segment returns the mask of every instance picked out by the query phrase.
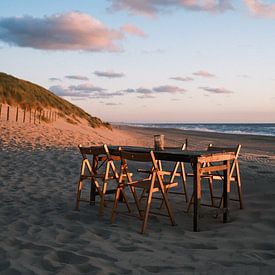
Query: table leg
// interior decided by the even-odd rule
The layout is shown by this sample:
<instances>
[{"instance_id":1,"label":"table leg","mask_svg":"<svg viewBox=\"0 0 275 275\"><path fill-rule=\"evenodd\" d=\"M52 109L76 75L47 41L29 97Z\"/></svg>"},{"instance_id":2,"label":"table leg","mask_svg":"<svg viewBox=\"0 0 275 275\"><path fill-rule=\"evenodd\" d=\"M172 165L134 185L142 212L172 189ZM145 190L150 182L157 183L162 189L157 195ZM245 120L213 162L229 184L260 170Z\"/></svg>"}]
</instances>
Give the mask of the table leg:
<instances>
[{"instance_id":1,"label":"table leg","mask_svg":"<svg viewBox=\"0 0 275 275\"><path fill-rule=\"evenodd\" d=\"M199 214L200 210L201 192L201 176L200 178L201 170L201 163L197 162L196 162L193 167L194 173L194 177L193 181L194 187L194 207L193 226L193 231L198 232L199 230Z\"/></svg>"},{"instance_id":2,"label":"table leg","mask_svg":"<svg viewBox=\"0 0 275 275\"><path fill-rule=\"evenodd\" d=\"M90 205L95 205L96 188L95 187L94 183L91 179L90 199ZM98 157L97 155L93 155L92 170L95 175L97 174L98 164Z\"/></svg>"},{"instance_id":3,"label":"table leg","mask_svg":"<svg viewBox=\"0 0 275 275\"><path fill-rule=\"evenodd\" d=\"M228 220L229 216L229 203L230 185L230 161L228 160L223 163L226 164L227 169L225 170L224 171L223 191L223 221L225 224Z\"/></svg>"}]
</instances>

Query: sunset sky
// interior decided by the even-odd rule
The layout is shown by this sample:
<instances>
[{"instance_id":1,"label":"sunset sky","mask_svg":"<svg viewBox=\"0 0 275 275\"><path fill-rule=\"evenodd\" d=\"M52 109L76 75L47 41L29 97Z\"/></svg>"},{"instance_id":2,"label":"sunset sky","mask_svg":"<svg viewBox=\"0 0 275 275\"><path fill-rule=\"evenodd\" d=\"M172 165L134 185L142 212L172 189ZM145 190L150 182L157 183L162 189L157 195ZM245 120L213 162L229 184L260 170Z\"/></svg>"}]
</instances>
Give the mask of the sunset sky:
<instances>
[{"instance_id":1,"label":"sunset sky","mask_svg":"<svg viewBox=\"0 0 275 275\"><path fill-rule=\"evenodd\" d=\"M275 1L245 0L82 0L49 0L45 1L29 0L0 0L0 71L31 81L49 89L56 94L83 108L89 113L111 122L275 122Z\"/></svg>"}]
</instances>

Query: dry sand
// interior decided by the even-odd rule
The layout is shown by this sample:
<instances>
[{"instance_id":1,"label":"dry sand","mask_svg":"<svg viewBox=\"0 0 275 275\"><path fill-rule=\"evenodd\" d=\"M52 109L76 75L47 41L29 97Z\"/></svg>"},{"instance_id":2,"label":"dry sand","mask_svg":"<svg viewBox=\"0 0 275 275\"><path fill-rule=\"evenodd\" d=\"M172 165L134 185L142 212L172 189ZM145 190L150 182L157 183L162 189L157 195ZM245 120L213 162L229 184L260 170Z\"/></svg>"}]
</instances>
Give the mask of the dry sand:
<instances>
[{"instance_id":1,"label":"dry sand","mask_svg":"<svg viewBox=\"0 0 275 275\"><path fill-rule=\"evenodd\" d=\"M170 129L162 130L118 126L112 131L105 129L94 130L86 127L69 127L64 124L42 125L19 124L0 121L0 195L0 274L9 274L152 274L156 273L167 274L275 274L275 137L226 135L174 130ZM139 234L141 223L136 219L118 214L115 225L110 225L111 202L107 206L104 217L98 217L98 204L92 206L83 202L80 206L80 212L74 212L76 184L78 180L81 157L76 146L80 143L88 145L105 143L152 146L152 135L159 133L165 134L166 145L180 145L187 137L190 149L203 149L210 141L216 144L231 145L240 143L244 146L241 151L240 162L245 208L239 211L237 203L231 202L230 223L222 224L220 215L216 220L213 216L216 210L203 207L200 222L201 232L192 232L192 213L185 214L186 205L181 197L170 197L176 219L177 226L171 227L167 218L150 216L147 233L143 235ZM188 186L189 196L192 191L192 185L189 181Z\"/></svg>"}]
</instances>

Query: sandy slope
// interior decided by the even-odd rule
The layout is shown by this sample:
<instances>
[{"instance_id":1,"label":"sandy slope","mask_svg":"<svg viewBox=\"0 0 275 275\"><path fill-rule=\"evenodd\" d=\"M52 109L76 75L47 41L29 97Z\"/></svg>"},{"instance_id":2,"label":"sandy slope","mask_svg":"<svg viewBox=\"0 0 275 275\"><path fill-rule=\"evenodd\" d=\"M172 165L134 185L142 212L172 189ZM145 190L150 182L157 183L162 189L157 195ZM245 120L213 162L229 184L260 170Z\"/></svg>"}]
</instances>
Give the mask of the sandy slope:
<instances>
[{"instance_id":1,"label":"sandy slope","mask_svg":"<svg viewBox=\"0 0 275 275\"><path fill-rule=\"evenodd\" d=\"M188 136L190 148L204 148L210 141L226 145L239 143L243 144L240 162L242 181L244 192L245 210L239 210L237 204L232 202L231 207L230 222L226 224L221 223L221 217L214 218L215 210L208 208L202 208L201 225L201 232L192 232L192 213L183 213L186 206L181 197L172 197L171 201L178 225L173 228L165 217L150 216L147 234L139 235L141 223L137 219L119 215L114 225L109 224L111 203L107 205L104 217L98 218L98 205L90 206L86 203L82 202L80 212L74 211L76 185L79 173L80 156L76 147L78 143L89 144L99 144L103 142L114 144L152 145L152 135L160 132L156 129L137 129L126 127L119 127L113 131L102 129L89 131L85 128L69 128L59 126L6 124L1 121L0 166L0 274L76 274L80 273L95 274L209 274L222 274L273 274L275 270L275 162L274 158L275 146L275 138L209 134L169 130L161 131L165 134L167 145L179 144ZM192 191L192 184L188 183L189 195ZM207 198L206 186L204 186L204 198Z\"/></svg>"}]
</instances>

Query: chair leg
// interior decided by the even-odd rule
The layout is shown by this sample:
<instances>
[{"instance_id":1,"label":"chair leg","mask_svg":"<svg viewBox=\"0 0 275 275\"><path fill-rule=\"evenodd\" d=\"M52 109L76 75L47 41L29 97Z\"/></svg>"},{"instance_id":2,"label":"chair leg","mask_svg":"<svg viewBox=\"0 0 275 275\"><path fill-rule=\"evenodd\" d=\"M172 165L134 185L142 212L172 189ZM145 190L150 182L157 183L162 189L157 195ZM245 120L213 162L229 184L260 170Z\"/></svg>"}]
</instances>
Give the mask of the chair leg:
<instances>
[{"instance_id":1,"label":"chair leg","mask_svg":"<svg viewBox=\"0 0 275 275\"><path fill-rule=\"evenodd\" d=\"M90 189L90 205L95 205L95 188L93 183L91 180Z\"/></svg>"},{"instance_id":2,"label":"chair leg","mask_svg":"<svg viewBox=\"0 0 275 275\"><path fill-rule=\"evenodd\" d=\"M176 225L175 219L172 211L167 198L165 191L161 189L162 194L164 199L165 205L169 215L170 219L172 225Z\"/></svg>"},{"instance_id":3,"label":"chair leg","mask_svg":"<svg viewBox=\"0 0 275 275\"><path fill-rule=\"evenodd\" d=\"M188 202L188 198L187 189L186 182L187 182L185 170L184 165L184 163L181 163L181 170L183 185L185 196L186 203Z\"/></svg>"},{"instance_id":4,"label":"chair leg","mask_svg":"<svg viewBox=\"0 0 275 275\"><path fill-rule=\"evenodd\" d=\"M104 213L105 201L105 195L107 187L107 182L106 180L103 184L102 192L100 203L99 214L101 217Z\"/></svg>"},{"instance_id":5,"label":"chair leg","mask_svg":"<svg viewBox=\"0 0 275 275\"><path fill-rule=\"evenodd\" d=\"M121 188L124 188L122 187L118 187L116 192L115 197L114 205L112 210L111 223L114 223L115 218L116 214L116 211L117 207L120 194Z\"/></svg>"},{"instance_id":6,"label":"chair leg","mask_svg":"<svg viewBox=\"0 0 275 275\"><path fill-rule=\"evenodd\" d=\"M132 193L135 201L136 206L138 210L140 218L143 218L142 212L141 211L140 202L137 195L134 187L132 186L130 186L131 190Z\"/></svg>"},{"instance_id":7,"label":"chair leg","mask_svg":"<svg viewBox=\"0 0 275 275\"><path fill-rule=\"evenodd\" d=\"M122 197L124 200L126 204L127 208L130 214L132 212L131 209L128 199L125 193L123 187L121 190ZM121 195L119 198L119 202L121 197Z\"/></svg>"},{"instance_id":8,"label":"chair leg","mask_svg":"<svg viewBox=\"0 0 275 275\"><path fill-rule=\"evenodd\" d=\"M141 234L144 234L146 230L147 224L149 213L151 203L152 199L152 189L151 187L148 195L147 202L144 215L143 218L143 222L142 227Z\"/></svg>"},{"instance_id":9,"label":"chair leg","mask_svg":"<svg viewBox=\"0 0 275 275\"><path fill-rule=\"evenodd\" d=\"M214 199L213 190L213 180L214 179L210 178L208 180L209 185L209 189L210 193L211 203L212 207L215 207Z\"/></svg>"},{"instance_id":10,"label":"chair leg","mask_svg":"<svg viewBox=\"0 0 275 275\"><path fill-rule=\"evenodd\" d=\"M191 207L191 206L194 202L194 191L192 194L189 202L188 205L186 212L188 213Z\"/></svg>"},{"instance_id":11,"label":"chair leg","mask_svg":"<svg viewBox=\"0 0 275 275\"><path fill-rule=\"evenodd\" d=\"M240 205L240 209L243 209L243 198L242 191L241 182L240 175L239 166L237 162L236 164L237 184L238 193Z\"/></svg>"},{"instance_id":12,"label":"chair leg","mask_svg":"<svg viewBox=\"0 0 275 275\"><path fill-rule=\"evenodd\" d=\"M83 181L80 180L78 184L77 191L76 199L76 203L75 210L78 211L79 211L80 205L81 192L83 188Z\"/></svg>"}]
</instances>

